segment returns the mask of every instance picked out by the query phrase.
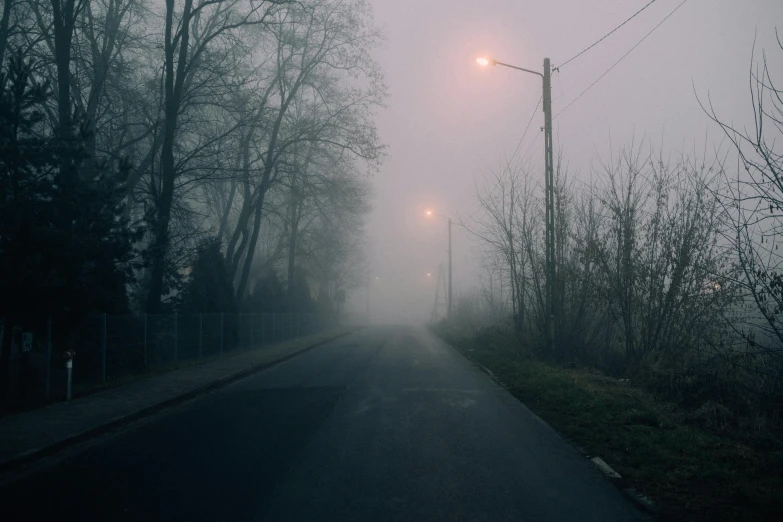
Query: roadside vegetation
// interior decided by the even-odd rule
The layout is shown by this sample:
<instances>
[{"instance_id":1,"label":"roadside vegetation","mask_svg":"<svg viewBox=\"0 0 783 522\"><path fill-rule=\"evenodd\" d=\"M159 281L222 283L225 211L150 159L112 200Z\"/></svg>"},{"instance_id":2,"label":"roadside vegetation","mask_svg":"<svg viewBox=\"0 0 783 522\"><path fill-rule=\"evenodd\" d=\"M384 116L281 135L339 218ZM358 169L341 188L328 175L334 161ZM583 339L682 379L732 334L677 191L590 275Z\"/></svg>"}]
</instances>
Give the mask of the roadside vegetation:
<instances>
[{"instance_id":1,"label":"roadside vegetation","mask_svg":"<svg viewBox=\"0 0 783 522\"><path fill-rule=\"evenodd\" d=\"M716 402L690 408L650 391L644 382L634 379L616 378L596 369L574 364L560 364L541 359L510 327L498 326L483 328L472 333L443 321L433 326L433 331L472 360L491 370L499 381L528 407L589 456L599 456L622 476L622 487L632 487L654 501L663 520L771 520L778 520L783 510L783 447L777 429L762 433L744 428L731 419L722 417L724 409Z\"/></svg>"},{"instance_id":2,"label":"roadside vegetation","mask_svg":"<svg viewBox=\"0 0 783 522\"><path fill-rule=\"evenodd\" d=\"M783 491L781 434L783 430L783 236L783 103L780 72L771 69L767 51L755 52L750 73L749 128L735 129L720 118L719 100L700 100L706 116L725 136L722 150L668 151L645 140L627 143L583 173L570 170L564 152L557 158L554 185L554 282L551 289L554 344L545 339L547 309L544 198L539 172L514 156L489 169L475 194L480 210L461 223L484 247L486 269L479 289L458 296L451 327L441 323L436 331L472 358L490 369L523 401L590 454L601 456L630 482L662 504L666 514L674 519L733 520L781 519ZM783 43L779 39L773 53L783 55Z\"/></svg>"},{"instance_id":3,"label":"roadside vegetation","mask_svg":"<svg viewBox=\"0 0 783 522\"><path fill-rule=\"evenodd\" d=\"M24 383L39 377L21 376L23 333L33 334L33 352L43 353L49 317L62 335L53 339L59 358L86 319L95 314L254 313L336 313L347 290L364 282L364 220L369 208L368 174L377 171L385 153L375 130L374 113L387 98L383 75L372 53L383 37L373 23L371 6L364 0L200 0L167 1L135 0L0 0L0 340L0 409L26 395Z\"/></svg>"}]
</instances>

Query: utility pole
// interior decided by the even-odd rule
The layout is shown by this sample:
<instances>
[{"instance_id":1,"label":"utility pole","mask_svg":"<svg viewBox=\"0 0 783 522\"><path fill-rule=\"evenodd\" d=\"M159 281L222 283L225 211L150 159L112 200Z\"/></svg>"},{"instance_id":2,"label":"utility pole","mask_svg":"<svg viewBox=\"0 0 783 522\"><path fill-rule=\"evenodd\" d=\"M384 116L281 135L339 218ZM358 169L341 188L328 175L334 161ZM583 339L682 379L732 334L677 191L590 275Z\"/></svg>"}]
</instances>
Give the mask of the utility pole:
<instances>
[{"instance_id":1,"label":"utility pole","mask_svg":"<svg viewBox=\"0 0 783 522\"><path fill-rule=\"evenodd\" d=\"M452 219L448 216L436 213L430 210L429 210L424 213L429 216L435 215L447 219L448 223L448 283L446 299L447 311L447 319L451 319L453 310L452 289ZM445 287L443 291L446 291Z\"/></svg>"},{"instance_id":2,"label":"utility pole","mask_svg":"<svg viewBox=\"0 0 783 522\"><path fill-rule=\"evenodd\" d=\"M370 323L370 296L371 274L370 269L368 264L367 272L367 276L366 309L366 320L369 325Z\"/></svg>"},{"instance_id":3,"label":"utility pole","mask_svg":"<svg viewBox=\"0 0 783 522\"><path fill-rule=\"evenodd\" d=\"M546 263L545 270L545 294L546 298L545 309L545 333L547 349L550 353L554 353L555 349L554 331L555 325L555 310L560 309L554 305L555 293L556 266L555 257L555 223L553 157L551 79L551 65L549 57L544 59L544 73L500 62L491 58L480 58L476 60L480 66L501 66L540 76L543 80L543 108L545 116L545 197L546 201L545 236Z\"/></svg>"},{"instance_id":4,"label":"utility pole","mask_svg":"<svg viewBox=\"0 0 783 522\"><path fill-rule=\"evenodd\" d=\"M551 67L549 58L545 58L544 63L543 88L543 108L545 116L545 182L546 204L546 225L545 229L546 243L546 335L547 350L551 353L555 351L554 330L554 312L555 260L555 222L554 199L552 117L551 86Z\"/></svg>"},{"instance_id":5,"label":"utility pole","mask_svg":"<svg viewBox=\"0 0 783 522\"><path fill-rule=\"evenodd\" d=\"M448 306L448 297L446 294L446 283L443 264L442 261L439 265L438 270L437 280L432 312L430 319L430 323L436 323L440 317L439 313L441 304ZM441 289L443 289L443 300L441 300Z\"/></svg>"},{"instance_id":6,"label":"utility pole","mask_svg":"<svg viewBox=\"0 0 783 522\"><path fill-rule=\"evenodd\" d=\"M448 233L449 247L448 251L449 261L448 289L448 296L447 317L450 321L452 318L452 314L453 310L452 305L452 222L451 218L448 218Z\"/></svg>"}]
</instances>

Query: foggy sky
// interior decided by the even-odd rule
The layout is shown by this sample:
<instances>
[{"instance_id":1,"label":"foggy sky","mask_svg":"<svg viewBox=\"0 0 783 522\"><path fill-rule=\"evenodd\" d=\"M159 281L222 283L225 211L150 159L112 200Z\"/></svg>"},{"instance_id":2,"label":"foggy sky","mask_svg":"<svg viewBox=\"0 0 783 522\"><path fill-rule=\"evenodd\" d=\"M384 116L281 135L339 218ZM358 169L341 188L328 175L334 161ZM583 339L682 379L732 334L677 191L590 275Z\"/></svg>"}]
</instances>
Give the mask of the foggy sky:
<instances>
[{"instance_id":1,"label":"foggy sky","mask_svg":"<svg viewBox=\"0 0 783 522\"><path fill-rule=\"evenodd\" d=\"M483 55L537 71L548 56L555 67L600 38L644 5L647 0L372 0L377 25L385 32L388 41L376 57L384 69L391 96L377 120L382 139L389 147L389 158L373 180L375 197L368 227L371 245L371 315L393 321L427 320L431 309L438 264L446 261L446 221L423 217L425 208L464 219L476 211L475 187L488 168L514 151L541 95L540 78L499 67L479 68L474 59ZM590 178L590 165L609 158L610 149L645 138L668 152L711 149L721 144L721 131L705 117L696 97L706 100L708 93L721 117L741 126L751 120L748 74L755 37L758 59L765 48L780 72L782 52L775 52L775 23L783 30L783 0L688 0L679 11L553 123L555 146L561 148L573 175L584 181ZM677 6L682 0L659 0L622 29L553 76L553 113L559 112ZM454 294L476 287L481 269L477 243L456 226L454 230ZM543 115L540 110L519 150L543 176ZM351 301L364 307L364 290L358 290Z\"/></svg>"}]
</instances>

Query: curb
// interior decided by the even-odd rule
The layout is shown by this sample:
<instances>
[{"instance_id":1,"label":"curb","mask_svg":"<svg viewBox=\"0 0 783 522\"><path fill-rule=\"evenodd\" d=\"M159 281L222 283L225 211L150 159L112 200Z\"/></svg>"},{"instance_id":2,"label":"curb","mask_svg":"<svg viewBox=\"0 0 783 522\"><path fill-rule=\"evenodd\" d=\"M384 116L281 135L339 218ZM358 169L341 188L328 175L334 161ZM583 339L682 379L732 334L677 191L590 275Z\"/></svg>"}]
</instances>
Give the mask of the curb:
<instances>
[{"instance_id":1,"label":"curb","mask_svg":"<svg viewBox=\"0 0 783 522\"><path fill-rule=\"evenodd\" d=\"M52 455L68 447L128 425L143 418L150 416L166 408L183 403L198 396L225 386L260 371L293 358L317 347L358 331L354 329L327 338L289 353L273 358L212 382L197 387L183 394L165 400L161 402L126 415L112 419L102 424L70 436L47 446L30 450L0 464L0 473L6 473L44 457Z\"/></svg>"},{"instance_id":2,"label":"curb","mask_svg":"<svg viewBox=\"0 0 783 522\"><path fill-rule=\"evenodd\" d=\"M590 458L583 449L576 446L569 440L564 438L567 442L573 446L583 455L612 482L623 495L637 507L648 514L656 518L659 514L659 509L657 504L634 488L630 487L622 476L614 470L599 457ZM503 388L509 389L491 370L475 360L467 353L463 350L452 345L435 333L432 333L445 344L461 355L469 362L484 372L498 385ZM548 423L539 417L531 410L535 417L541 422L548 425ZM524 405L517 397L513 398ZM561 433L553 428L554 432Z\"/></svg>"},{"instance_id":3,"label":"curb","mask_svg":"<svg viewBox=\"0 0 783 522\"><path fill-rule=\"evenodd\" d=\"M653 501L633 488L627 486L626 482L619 473L618 473L599 457L590 458L590 461L614 483L624 496L625 496L638 507L649 514L658 515L658 507Z\"/></svg>"}]
</instances>

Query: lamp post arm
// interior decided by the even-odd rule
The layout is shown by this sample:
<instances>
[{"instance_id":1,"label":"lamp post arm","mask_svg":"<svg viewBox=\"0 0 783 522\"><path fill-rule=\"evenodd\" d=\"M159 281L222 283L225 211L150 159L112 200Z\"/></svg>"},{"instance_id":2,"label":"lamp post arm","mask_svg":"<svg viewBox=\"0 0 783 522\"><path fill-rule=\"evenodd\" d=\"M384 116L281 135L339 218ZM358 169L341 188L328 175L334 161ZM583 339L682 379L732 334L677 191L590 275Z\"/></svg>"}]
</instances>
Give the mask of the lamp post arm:
<instances>
[{"instance_id":1,"label":"lamp post arm","mask_svg":"<svg viewBox=\"0 0 783 522\"><path fill-rule=\"evenodd\" d=\"M540 76L543 80L544 76L542 73L535 71L519 67L504 63L496 61L494 61L494 64L517 70L528 73L534 74Z\"/></svg>"}]
</instances>

